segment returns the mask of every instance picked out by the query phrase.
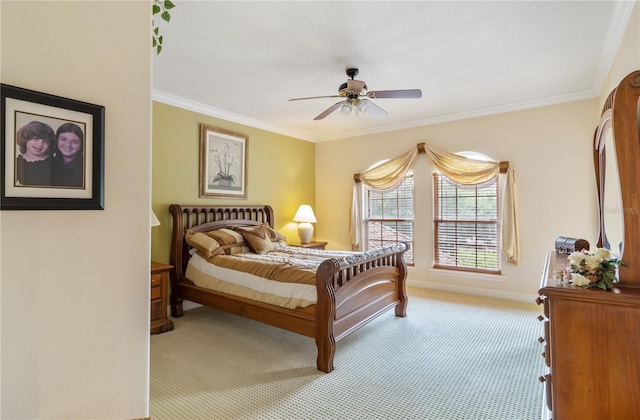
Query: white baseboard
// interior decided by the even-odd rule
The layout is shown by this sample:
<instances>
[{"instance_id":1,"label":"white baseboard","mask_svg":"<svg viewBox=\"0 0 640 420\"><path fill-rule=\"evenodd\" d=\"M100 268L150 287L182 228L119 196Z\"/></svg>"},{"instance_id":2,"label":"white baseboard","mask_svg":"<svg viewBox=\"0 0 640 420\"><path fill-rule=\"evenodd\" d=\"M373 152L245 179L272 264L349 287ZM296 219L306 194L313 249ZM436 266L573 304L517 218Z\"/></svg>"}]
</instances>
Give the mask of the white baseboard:
<instances>
[{"instance_id":1,"label":"white baseboard","mask_svg":"<svg viewBox=\"0 0 640 420\"><path fill-rule=\"evenodd\" d=\"M514 301L526 303L534 303L538 295L532 295L512 292L488 289L463 286L440 283L414 280L407 279L407 286L411 287L448 292L468 295L494 298Z\"/></svg>"}]
</instances>

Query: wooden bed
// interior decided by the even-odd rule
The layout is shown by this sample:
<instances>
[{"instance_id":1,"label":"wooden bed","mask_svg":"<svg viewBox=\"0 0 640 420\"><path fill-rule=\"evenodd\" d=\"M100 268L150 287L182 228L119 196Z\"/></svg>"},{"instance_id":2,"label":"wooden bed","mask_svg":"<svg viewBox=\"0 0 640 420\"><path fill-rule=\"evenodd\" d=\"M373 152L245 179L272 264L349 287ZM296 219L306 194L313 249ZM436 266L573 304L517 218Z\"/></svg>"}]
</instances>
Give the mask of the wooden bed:
<instances>
[{"instance_id":1,"label":"wooden bed","mask_svg":"<svg viewBox=\"0 0 640 420\"><path fill-rule=\"evenodd\" d=\"M317 368L324 372L331 372L334 368L333 362L336 348L336 342L391 308L395 308L395 316L406 317L407 298L405 288L407 270L403 255L410 246L406 243L399 243L390 247L358 254L338 260L334 258L323 261L316 272L317 304L301 309L288 309L198 287L184 276L190 255L185 238L185 230L204 232L223 227L254 226L266 224L273 228L274 214L271 206L205 206L172 204L169 209L173 219L173 230L170 261L174 268L171 274L171 313L174 318L183 316L183 300L191 301L307 336L315 339L317 348Z\"/></svg>"}]
</instances>

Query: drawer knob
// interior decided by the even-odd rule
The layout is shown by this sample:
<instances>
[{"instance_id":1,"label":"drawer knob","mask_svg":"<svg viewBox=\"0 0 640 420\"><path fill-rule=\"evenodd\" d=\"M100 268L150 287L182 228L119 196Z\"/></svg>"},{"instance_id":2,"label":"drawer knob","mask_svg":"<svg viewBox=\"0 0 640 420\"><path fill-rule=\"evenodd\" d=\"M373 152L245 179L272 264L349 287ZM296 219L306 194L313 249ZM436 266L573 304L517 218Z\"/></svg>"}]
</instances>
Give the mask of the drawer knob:
<instances>
[{"instance_id":1,"label":"drawer knob","mask_svg":"<svg viewBox=\"0 0 640 420\"><path fill-rule=\"evenodd\" d=\"M540 315L536 318L540 321L544 321L545 317L542 315Z\"/></svg>"},{"instance_id":2,"label":"drawer knob","mask_svg":"<svg viewBox=\"0 0 640 420\"><path fill-rule=\"evenodd\" d=\"M538 378L541 383L546 382L546 378L543 376L541 376Z\"/></svg>"},{"instance_id":3,"label":"drawer knob","mask_svg":"<svg viewBox=\"0 0 640 420\"><path fill-rule=\"evenodd\" d=\"M541 337L540 336L537 340L540 342L538 343L543 343L545 342L545 338Z\"/></svg>"},{"instance_id":4,"label":"drawer knob","mask_svg":"<svg viewBox=\"0 0 640 420\"><path fill-rule=\"evenodd\" d=\"M539 305L543 304L545 299L543 297L539 296L538 296L535 301L538 305Z\"/></svg>"}]
</instances>

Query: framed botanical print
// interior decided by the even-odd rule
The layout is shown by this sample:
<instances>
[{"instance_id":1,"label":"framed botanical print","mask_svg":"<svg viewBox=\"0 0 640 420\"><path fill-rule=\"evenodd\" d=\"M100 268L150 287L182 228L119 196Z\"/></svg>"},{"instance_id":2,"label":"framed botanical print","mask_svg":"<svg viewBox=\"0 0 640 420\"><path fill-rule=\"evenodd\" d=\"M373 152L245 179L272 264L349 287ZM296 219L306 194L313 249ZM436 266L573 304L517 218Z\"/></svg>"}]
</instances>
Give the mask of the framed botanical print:
<instances>
[{"instance_id":1,"label":"framed botanical print","mask_svg":"<svg viewBox=\"0 0 640 420\"><path fill-rule=\"evenodd\" d=\"M1 93L1 134L2 168L0 172L1 196L0 209L6 210L104 210L104 107L92 104L3 84L0 87Z\"/></svg>"},{"instance_id":2,"label":"framed botanical print","mask_svg":"<svg viewBox=\"0 0 640 420\"><path fill-rule=\"evenodd\" d=\"M248 136L243 134L210 126L202 124L201 128L200 151L200 197L247 198L247 162Z\"/></svg>"}]
</instances>

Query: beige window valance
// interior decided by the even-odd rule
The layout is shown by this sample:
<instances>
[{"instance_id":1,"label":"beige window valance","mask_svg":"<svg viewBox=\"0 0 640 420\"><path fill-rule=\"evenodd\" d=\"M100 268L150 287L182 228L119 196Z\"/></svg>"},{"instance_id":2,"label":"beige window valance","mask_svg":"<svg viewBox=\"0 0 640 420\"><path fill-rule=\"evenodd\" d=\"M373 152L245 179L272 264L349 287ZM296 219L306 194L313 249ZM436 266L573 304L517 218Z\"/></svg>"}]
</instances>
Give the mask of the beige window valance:
<instances>
[{"instance_id":1,"label":"beige window valance","mask_svg":"<svg viewBox=\"0 0 640 420\"><path fill-rule=\"evenodd\" d=\"M489 181L499 175L500 187L503 192L502 215L502 243L505 254L506 260L517 265L519 261L519 247L517 199L515 173L509 162L503 162L481 161L467 158L429 146L424 143L419 143L416 147L397 157L354 176L351 218L350 223L350 239L354 249L361 249L362 202L361 197L363 185L381 191L390 190L397 187L411 171L419 155L424 153L441 173L459 184L476 185Z\"/></svg>"}]
</instances>

